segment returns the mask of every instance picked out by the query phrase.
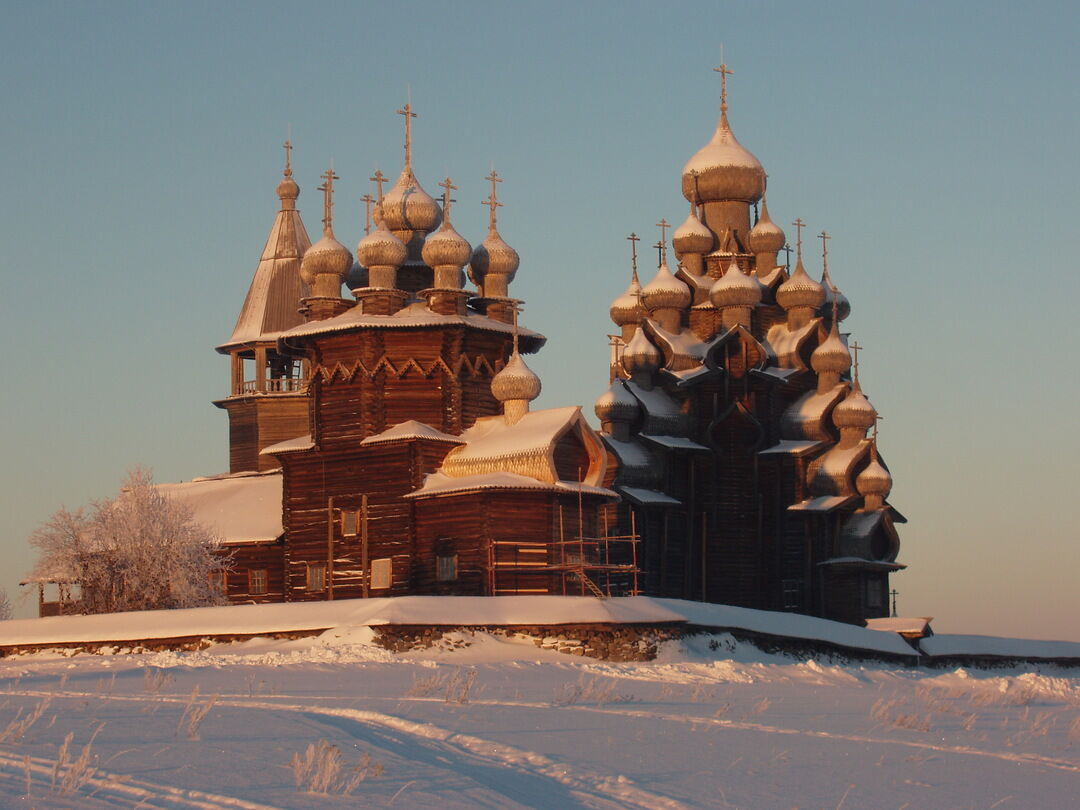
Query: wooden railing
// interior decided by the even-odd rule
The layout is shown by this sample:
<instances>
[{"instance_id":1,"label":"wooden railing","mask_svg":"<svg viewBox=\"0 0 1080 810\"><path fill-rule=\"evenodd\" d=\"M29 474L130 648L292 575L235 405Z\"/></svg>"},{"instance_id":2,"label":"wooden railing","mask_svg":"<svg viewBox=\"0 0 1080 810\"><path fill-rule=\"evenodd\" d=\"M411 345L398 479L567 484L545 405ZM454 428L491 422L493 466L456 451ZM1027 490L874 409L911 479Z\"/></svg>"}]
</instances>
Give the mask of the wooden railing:
<instances>
[{"instance_id":1,"label":"wooden railing","mask_svg":"<svg viewBox=\"0 0 1080 810\"><path fill-rule=\"evenodd\" d=\"M265 380L265 393L292 393L302 391L306 384L306 380L299 378L270 378ZM254 380L240 382L237 395L253 394L258 392L258 381Z\"/></svg>"}]
</instances>

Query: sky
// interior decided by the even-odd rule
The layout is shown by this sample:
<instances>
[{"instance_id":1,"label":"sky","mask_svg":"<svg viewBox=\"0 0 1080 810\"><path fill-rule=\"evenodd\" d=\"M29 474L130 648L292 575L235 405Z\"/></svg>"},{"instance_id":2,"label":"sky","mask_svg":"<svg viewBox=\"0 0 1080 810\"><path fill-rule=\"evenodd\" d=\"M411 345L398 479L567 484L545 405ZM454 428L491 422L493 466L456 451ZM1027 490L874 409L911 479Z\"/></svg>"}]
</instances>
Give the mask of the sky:
<instances>
[{"instance_id":1,"label":"sky","mask_svg":"<svg viewBox=\"0 0 1080 810\"><path fill-rule=\"evenodd\" d=\"M415 173L430 194L448 173L457 185L454 226L475 245L486 232L485 177L493 164L501 174L499 232L522 256L512 293L527 302L523 323L549 337L530 365L544 380L539 407L591 403L607 385L608 305L629 281L629 232L655 242L661 217L678 224L687 215L679 184L682 165L711 137L718 113L720 49L728 66L731 127L769 172L769 211L793 238L795 217L829 233L830 274L854 305L845 326L860 343L861 384L884 418L879 441L895 480L891 502L905 515L900 560L910 567L892 578L902 615L934 616L937 631L1080 640L1077 519L1069 507L1080 479L1079 381L1070 341L1080 289L1067 240L1077 221L1080 50L1074 47L1080 11L1066 3L671 2L513 3L18 3L3 1L0 37L0 162L9 191L0 197L0 335L8 354L0 413L5 429L0 506L4 517L2 586L13 595L35 559L26 537L57 509L114 494L129 467L148 465L163 482L227 470L227 418L211 402L228 394L229 361L212 350L229 336L276 211L284 141L291 131L302 216L317 239L321 214L319 175L332 162L336 172L335 233L350 248L363 236L362 196L376 167L395 177L403 158L401 106L412 93ZM819 242L807 239L807 267L820 274Z\"/></svg>"}]
</instances>

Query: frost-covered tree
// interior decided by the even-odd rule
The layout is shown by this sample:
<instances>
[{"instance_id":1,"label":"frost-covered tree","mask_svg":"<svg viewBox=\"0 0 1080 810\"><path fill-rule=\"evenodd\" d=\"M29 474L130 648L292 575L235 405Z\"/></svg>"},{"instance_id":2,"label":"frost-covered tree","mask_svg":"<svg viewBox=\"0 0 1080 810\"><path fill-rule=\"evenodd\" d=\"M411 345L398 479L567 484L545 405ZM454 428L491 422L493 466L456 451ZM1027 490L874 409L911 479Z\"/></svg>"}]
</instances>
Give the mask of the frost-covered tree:
<instances>
[{"instance_id":1,"label":"frost-covered tree","mask_svg":"<svg viewBox=\"0 0 1080 810\"><path fill-rule=\"evenodd\" d=\"M13 611L12 606L5 589L0 588L0 621L11 619L13 616Z\"/></svg>"},{"instance_id":2,"label":"frost-covered tree","mask_svg":"<svg viewBox=\"0 0 1080 810\"><path fill-rule=\"evenodd\" d=\"M131 470L119 496L93 503L88 509L58 511L31 535L30 542L41 551L32 576L37 580L79 585L80 589L79 611L89 613L192 607L225 603L224 595L214 584L230 564L218 537L194 519L190 507L167 496L154 486L148 470Z\"/></svg>"}]
</instances>

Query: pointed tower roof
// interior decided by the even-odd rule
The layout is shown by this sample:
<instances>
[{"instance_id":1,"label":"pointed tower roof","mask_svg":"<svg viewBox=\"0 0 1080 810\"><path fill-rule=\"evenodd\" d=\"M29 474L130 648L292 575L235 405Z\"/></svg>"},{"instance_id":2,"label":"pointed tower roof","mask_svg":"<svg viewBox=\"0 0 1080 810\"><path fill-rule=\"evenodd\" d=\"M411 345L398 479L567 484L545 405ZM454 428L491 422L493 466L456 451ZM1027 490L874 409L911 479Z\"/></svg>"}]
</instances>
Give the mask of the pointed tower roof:
<instances>
[{"instance_id":1,"label":"pointed tower roof","mask_svg":"<svg viewBox=\"0 0 1080 810\"><path fill-rule=\"evenodd\" d=\"M299 269L302 257L312 244L294 203L300 191L292 177L291 158L291 142L285 141L286 158L283 178L276 189L282 205L275 219L232 334L217 350L224 353L239 346L275 340L277 334L303 323L304 319L299 313L300 300L310 295L310 289L300 278Z\"/></svg>"}]
</instances>

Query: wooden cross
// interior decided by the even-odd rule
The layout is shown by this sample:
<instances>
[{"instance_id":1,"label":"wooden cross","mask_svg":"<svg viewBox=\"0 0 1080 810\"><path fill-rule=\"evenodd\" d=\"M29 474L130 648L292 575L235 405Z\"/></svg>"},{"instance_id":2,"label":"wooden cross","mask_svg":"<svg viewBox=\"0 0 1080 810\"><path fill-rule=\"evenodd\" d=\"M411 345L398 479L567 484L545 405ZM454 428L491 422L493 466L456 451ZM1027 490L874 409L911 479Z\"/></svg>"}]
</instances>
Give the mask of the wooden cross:
<instances>
[{"instance_id":1,"label":"wooden cross","mask_svg":"<svg viewBox=\"0 0 1080 810\"><path fill-rule=\"evenodd\" d=\"M823 247L823 262L824 272L828 274L827 258L828 254L827 245L827 240L831 238L824 229L819 235L819 237L822 241Z\"/></svg>"},{"instance_id":2,"label":"wooden cross","mask_svg":"<svg viewBox=\"0 0 1080 810\"><path fill-rule=\"evenodd\" d=\"M785 243L781 250L785 252L786 256L786 269L790 272L790 257L792 249L789 243L785 242Z\"/></svg>"},{"instance_id":3,"label":"wooden cross","mask_svg":"<svg viewBox=\"0 0 1080 810\"><path fill-rule=\"evenodd\" d=\"M459 188L453 185L450 178L447 176L444 181L440 182L438 185L444 188L443 199L443 211L444 215L448 220L451 203L455 201L450 198L450 190L456 190Z\"/></svg>"},{"instance_id":4,"label":"wooden cross","mask_svg":"<svg viewBox=\"0 0 1080 810\"><path fill-rule=\"evenodd\" d=\"M405 163L406 167L411 167L411 119L418 117L412 110L411 101L406 103L403 109L395 111L405 117Z\"/></svg>"},{"instance_id":5,"label":"wooden cross","mask_svg":"<svg viewBox=\"0 0 1080 810\"><path fill-rule=\"evenodd\" d=\"M367 193L359 199L365 204L365 235L370 234L371 224L371 207L374 200L370 193Z\"/></svg>"},{"instance_id":6,"label":"wooden cross","mask_svg":"<svg viewBox=\"0 0 1080 810\"><path fill-rule=\"evenodd\" d=\"M659 241L652 246L658 250L658 267L664 263L665 246L663 242Z\"/></svg>"},{"instance_id":7,"label":"wooden cross","mask_svg":"<svg viewBox=\"0 0 1080 810\"><path fill-rule=\"evenodd\" d=\"M291 177L293 173L291 165L291 152L293 147L289 138L283 144L286 153L286 157L284 173L284 177Z\"/></svg>"},{"instance_id":8,"label":"wooden cross","mask_svg":"<svg viewBox=\"0 0 1080 810\"><path fill-rule=\"evenodd\" d=\"M802 218L798 218L792 223L797 229L797 244L796 251L797 259L801 260L802 242L802 235L801 237L802 229L807 224L800 219Z\"/></svg>"},{"instance_id":9,"label":"wooden cross","mask_svg":"<svg viewBox=\"0 0 1080 810\"><path fill-rule=\"evenodd\" d=\"M497 202L497 183L503 182L502 178L498 177L497 173L493 166L491 172L485 179L491 182L491 193L489 199L481 202L490 207L489 221L489 228L495 231L497 219L496 209L504 204Z\"/></svg>"},{"instance_id":10,"label":"wooden cross","mask_svg":"<svg viewBox=\"0 0 1080 810\"><path fill-rule=\"evenodd\" d=\"M317 190L324 192L324 219L323 217L324 230L327 234L332 233L333 181L341 178L336 175L331 167L325 173L320 176L324 178L324 183Z\"/></svg>"},{"instance_id":11,"label":"wooden cross","mask_svg":"<svg viewBox=\"0 0 1080 810\"><path fill-rule=\"evenodd\" d=\"M633 231L627 238L632 244L632 264L633 278L637 279L637 262L636 243L641 240Z\"/></svg>"},{"instance_id":12,"label":"wooden cross","mask_svg":"<svg viewBox=\"0 0 1080 810\"><path fill-rule=\"evenodd\" d=\"M892 598L892 617L897 617L897 600L898 592L895 588L888 593Z\"/></svg>"},{"instance_id":13,"label":"wooden cross","mask_svg":"<svg viewBox=\"0 0 1080 810\"><path fill-rule=\"evenodd\" d=\"M369 180L376 183L377 187L377 202L381 204L383 197L383 184L387 179L380 170L377 169L374 175Z\"/></svg>"},{"instance_id":14,"label":"wooden cross","mask_svg":"<svg viewBox=\"0 0 1080 810\"><path fill-rule=\"evenodd\" d=\"M874 443L875 449L878 435L878 429L880 421L884 420L885 417L875 412L875 422L873 426L873 430L872 437Z\"/></svg>"},{"instance_id":15,"label":"wooden cross","mask_svg":"<svg viewBox=\"0 0 1080 810\"><path fill-rule=\"evenodd\" d=\"M859 361L858 354L864 347L859 344L857 340L849 345L853 355L853 369L855 380L858 381Z\"/></svg>"},{"instance_id":16,"label":"wooden cross","mask_svg":"<svg viewBox=\"0 0 1080 810\"><path fill-rule=\"evenodd\" d=\"M666 218L662 218L660 222L656 224L661 230L661 237L660 244L661 250L660 255L662 264L666 264L666 253L667 247L666 232L670 225L666 220Z\"/></svg>"},{"instance_id":17,"label":"wooden cross","mask_svg":"<svg viewBox=\"0 0 1080 810\"><path fill-rule=\"evenodd\" d=\"M727 101L727 76L733 75L733 71L729 70L727 65L723 61L720 66L712 69L721 74L722 87L721 85L721 111L726 113L728 108Z\"/></svg>"}]
</instances>

